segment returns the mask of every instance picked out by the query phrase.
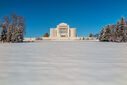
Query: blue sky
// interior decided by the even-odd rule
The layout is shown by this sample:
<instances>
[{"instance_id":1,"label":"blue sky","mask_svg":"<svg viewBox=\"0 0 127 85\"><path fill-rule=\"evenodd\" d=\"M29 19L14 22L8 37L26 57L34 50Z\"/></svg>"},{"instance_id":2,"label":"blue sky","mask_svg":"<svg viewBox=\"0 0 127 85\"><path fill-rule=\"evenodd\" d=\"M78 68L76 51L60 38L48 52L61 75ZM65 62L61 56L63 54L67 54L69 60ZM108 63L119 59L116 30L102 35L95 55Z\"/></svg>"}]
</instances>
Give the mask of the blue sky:
<instances>
[{"instance_id":1,"label":"blue sky","mask_svg":"<svg viewBox=\"0 0 127 85\"><path fill-rule=\"evenodd\" d=\"M5 15L9 15L14 12L17 14L24 16L26 19L27 30L26 37L41 37L44 33L48 32L49 33L50 28L55 28L59 23L64 22L70 25L70 27L75 28L77 28L77 35L80 36L88 36L90 32L94 33L99 33L102 27L108 24L114 24L119 20L121 19L121 16L127 17L127 0L0 0L0 18Z\"/></svg>"}]
</instances>

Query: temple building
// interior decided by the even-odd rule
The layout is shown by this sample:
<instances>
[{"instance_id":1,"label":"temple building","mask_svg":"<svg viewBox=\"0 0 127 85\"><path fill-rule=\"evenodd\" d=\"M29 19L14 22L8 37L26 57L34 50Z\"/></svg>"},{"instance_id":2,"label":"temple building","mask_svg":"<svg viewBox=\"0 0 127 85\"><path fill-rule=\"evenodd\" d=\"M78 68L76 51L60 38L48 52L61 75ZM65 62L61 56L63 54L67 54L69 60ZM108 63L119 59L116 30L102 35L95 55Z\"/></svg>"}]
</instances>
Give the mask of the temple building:
<instances>
[{"instance_id":1,"label":"temple building","mask_svg":"<svg viewBox=\"0 0 127 85\"><path fill-rule=\"evenodd\" d=\"M77 35L76 28L70 28L70 26L68 24L64 23L60 23L59 26L58 24L56 28L50 28L50 34L49 35L51 36L47 37L42 37L42 40L96 40L96 38L90 37L78 37Z\"/></svg>"},{"instance_id":2,"label":"temple building","mask_svg":"<svg viewBox=\"0 0 127 85\"><path fill-rule=\"evenodd\" d=\"M76 29L77 28L70 28L70 26L68 24L64 23L60 23L59 26L58 24L56 28L50 28L50 39L54 39L52 40L59 39L76 39L77 38Z\"/></svg>"}]
</instances>

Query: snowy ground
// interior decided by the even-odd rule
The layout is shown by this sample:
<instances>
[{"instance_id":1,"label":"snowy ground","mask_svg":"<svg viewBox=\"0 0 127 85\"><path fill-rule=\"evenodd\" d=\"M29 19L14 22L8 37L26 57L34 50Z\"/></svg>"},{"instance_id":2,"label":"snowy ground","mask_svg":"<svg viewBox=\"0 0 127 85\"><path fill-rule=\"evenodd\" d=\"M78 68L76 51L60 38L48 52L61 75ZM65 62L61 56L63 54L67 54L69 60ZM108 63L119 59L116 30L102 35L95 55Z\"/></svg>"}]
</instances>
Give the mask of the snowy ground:
<instances>
[{"instance_id":1,"label":"snowy ground","mask_svg":"<svg viewBox=\"0 0 127 85\"><path fill-rule=\"evenodd\" d=\"M99 42L79 41L44 41L40 42L29 43L9 44L0 44L0 85L127 85L127 43L107 43Z\"/></svg>"}]
</instances>

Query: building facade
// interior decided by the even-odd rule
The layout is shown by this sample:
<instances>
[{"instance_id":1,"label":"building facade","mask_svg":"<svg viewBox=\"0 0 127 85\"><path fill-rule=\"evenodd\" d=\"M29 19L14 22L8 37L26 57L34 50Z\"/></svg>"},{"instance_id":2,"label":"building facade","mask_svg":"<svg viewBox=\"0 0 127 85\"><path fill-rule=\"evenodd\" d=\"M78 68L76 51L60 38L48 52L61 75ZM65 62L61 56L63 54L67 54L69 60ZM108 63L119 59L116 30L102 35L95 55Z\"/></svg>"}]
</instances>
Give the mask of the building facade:
<instances>
[{"instance_id":1,"label":"building facade","mask_svg":"<svg viewBox=\"0 0 127 85\"><path fill-rule=\"evenodd\" d=\"M77 38L76 29L77 28L70 28L70 26L68 24L64 23L60 23L59 26L58 24L56 28L50 28L50 38L53 39L73 39Z\"/></svg>"}]
</instances>

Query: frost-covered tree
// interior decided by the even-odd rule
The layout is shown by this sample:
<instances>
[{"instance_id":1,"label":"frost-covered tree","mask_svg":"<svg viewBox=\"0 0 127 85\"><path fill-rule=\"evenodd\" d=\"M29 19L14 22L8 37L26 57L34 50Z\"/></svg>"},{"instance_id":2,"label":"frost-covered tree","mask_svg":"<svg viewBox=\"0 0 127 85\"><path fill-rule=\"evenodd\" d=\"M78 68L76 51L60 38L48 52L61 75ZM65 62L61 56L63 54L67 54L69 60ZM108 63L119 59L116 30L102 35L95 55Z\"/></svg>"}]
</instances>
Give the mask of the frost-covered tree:
<instances>
[{"instance_id":1,"label":"frost-covered tree","mask_svg":"<svg viewBox=\"0 0 127 85\"><path fill-rule=\"evenodd\" d=\"M7 41L7 31L6 26L1 24L0 27L2 27L0 38L0 41L5 42Z\"/></svg>"},{"instance_id":2,"label":"frost-covered tree","mask_svg":"<svg viewBox=\"0 0 127 85\"><path fill-rule=\"evenodd\" d=\"M11 14L11 16L5 16L3 17L1 25L4 25L6 29L6 37L7 35L6 40L8 42L13 42L18 43L19 42L23 42L25 31L26 27L25 22L25 18L21 16L15 14ZM2 30L3 31L2 29L1 33L2 36ZM2 37L1 35L1 39L2 39L3 35Z\"/></svg>"},{"instance_id":3,"label":"frost-covered tree","mask_svg":"<svg viewBox=\"0 0 127 85\"><path fill-rule=\"evenodd\" d=\"M105 36L105 41L110 41L111 39L111 29L110 25L107 25L105 31L106 29Z\"/></svg>"},{"instance_id":4,"label":"frost-covered tree","mask_svg":"<svg viewBox=\"0 0 127 85\"><path fill-rule=\"evenodd\" d=\"M106 31L104 27L103 27L100 33L99 41L100 40L101 41L105 41L105 33Z\"/></svg>"},{"instance_id":5,"label":"frost-covered tree","mask_svg":"<svg viewBox=\"0 0 127 85\"><path fill-rule=\"evenodd\" d=\"M119 20L116 25L108 25L104 28L102 29L100 33L100 37L99 40L101 41L105 41L112 42L110 41L117 42L127 42L127 24L125 22L123 16L121 19L121 23Z\"/></svg>"}]
</instances>

